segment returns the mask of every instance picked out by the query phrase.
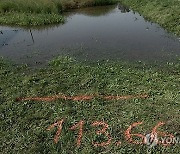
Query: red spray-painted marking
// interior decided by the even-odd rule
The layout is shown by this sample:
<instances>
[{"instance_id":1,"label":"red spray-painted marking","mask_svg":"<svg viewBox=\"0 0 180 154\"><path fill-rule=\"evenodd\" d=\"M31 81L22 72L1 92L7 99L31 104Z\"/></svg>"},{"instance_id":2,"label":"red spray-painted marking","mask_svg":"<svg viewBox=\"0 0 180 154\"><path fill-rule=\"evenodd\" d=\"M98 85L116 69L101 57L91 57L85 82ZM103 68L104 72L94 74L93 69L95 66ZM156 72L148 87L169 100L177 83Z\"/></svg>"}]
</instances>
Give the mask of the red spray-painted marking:
<instances>
[{"instance_id":1,"label":"red spray-painted marking","mask_svg":"<svg viewBox=\"0 0 180 154\"><path fill-rule=\"evenodd\" d=\"M143 123L141 122L136 122L134 123L128 127L128 129L124 132L126 140L130 143L137 144L146 144L150 142L154 142L156 145L161 144L164 146L168 146L175 143L173 143L169 142L169 140L165 142L165 140L159 140L158 138L159 136L164 137L169 137L173 142L174 136L171 134L166 134L168 133L158 131L157 129L165 124L164 122L160 122L152 129L150 139L145 136L141 134L133 134L131 133L132 129ZM109 134L107 130L108 130L109 126L108 124L102 121L96 121L92 123L91 126L96 127L98 127L99 126L103 128L96 131L97 136L98 135L100 135L104 134L108 141L99 143L97 142L93 142L92 144L96 147L103 147L107 146L111 144L112 138ZM73 130L77 130L75 129L79 128L77 140L77 146L79 147L81 144L82 139L83 135L83 129L85 121L82 120L68 129ZM54 137L54 141L57 145L60 135L61 135L62 127L64 120L65 119L62 119L53 124L52 124L46 129L49 130L50 130L54 128L54 127L58 127L58 129ZM135 136L141 138L141 141L135 141L133 140L133 136ZM122 144L121 141L119 141L114 143L116 144L114 145L118 146Z\"/></svg>"},{"instance_id":2,"label":"red spray-painted marking","mask_svg":"<svg viewBox=\"0 0 180 154\"><path fill-rule=\"evenodd\" d=\"M47 128L47 130L51 130L52 129L56 126L58 127L58 132L57 130L56 134L54 138L54 141L57 145L59 138L59 137L61 133L62 129L62 125L64 121L64 119L61 120L51 125Z\"/></svg>"},{"instance_id":3,"label":"red spray-painted marking","mask_svg":"<svg viewBox=\"0 0 180 154\"><path fill-rule=\"evenodd\" d=\"M94 95L83 95L73 96L57 95L53 96L41 97L30 97L20 98L16 98L16 101L44 101L49 102L54 101L60 99L68 100L79 101L86 101L91 100L96 97L97 97L107 100L125 100L139 98L147 98L148 96L147 94L144 94L140 95L134 95L118 96L110 96Z\"/></svg>"},{"instance_id":4,"label":"red spray-painted marking","mask_svg":"<svg viewBox=\"0 0 180 154\"><path fill-rule=\"evenodd\" d=\"M147 144L147 139L144 135L140 134L131 134L131 130L135 127L142 124L142 122L136 122L131 125L129 127L125 132L125 137L128 142L135 144ZM159 136L164 137L170 137L172 139L175 137L171 134L168 134L164 132L161 132L157 130L159 127L164 125L166 123L162 122L160 122L152 129L151 136L151 140L155 142L157 144L162 144L164 146L168 146L172 144L170 143L163 143L163 142L158 140L158 138ZM133 138L131 137L136 136L141 138L143 140L139 142L137 141L133 141Z\"/></svg>"},{"instance_id":5,"label":"red spray-painted marking","mask_svg":"<svg viewBox=\"0 0 180 154\"><path fill-rule=\"evenodd\" d=\"M172 139L175 137L171 134L168 134L164 132L160 132L156 130L161 126L165 125L165 123L163 122L159 122L153 129L151 135L153 136L157 136L158 135L162 137L168 137ZM168 146L172 144L170 143L164 143L160 141L157 140L158 145L159 144L162 144L164 146Z\"/></svg>"},{"instance_id":6,"label":"red spray-painted marking","mask_svg":"<svg viewBox=\"0 0 180 154\"><path fill-rule=\"evenodd\" d=\"M143 144L145 139L145 136L141 134L131 134L131 130L135 127L142 124L142 122L136 122L131 125L129 127L125 132L124 135L125 133L125 137L128 142L135 144ZM134 142L132 137L135 136L142 138L141 139L143 140L141 142L135 141Z\"/></svg>"},{"instance_id":7,"label":"red spray-painted marking","mask_svg":"<svg viewBox=\"0 0 180 154\"><path fill-rule=\"evenodd\" d=\"M96 121L92 123L92 126L102 126L104 127L100 130L97 130L96 133L97 135L104 134L105 134L105 135L108 139L108 141L106 142L98 143L94 143L92 144L96 147L101 147L108 146L111 142L112 138L111 137L107 131L107 130L109 126L109 125L104 122L100 121Z\"/></svg>"},{"instance_id":8,"label":"red spray-painted marking","mask_svg":"<svg viewBox=\"0 0 180 154\"><path fill-rule=\"evenodd\" d=\"M79 125L79 131L77 141L77 146L79 147L81 144L81 142L83 134L83 129L84 121L81 120L80 122L74 125L69 129L71 130L75 130Z\"/></svg>"}]
</instances>

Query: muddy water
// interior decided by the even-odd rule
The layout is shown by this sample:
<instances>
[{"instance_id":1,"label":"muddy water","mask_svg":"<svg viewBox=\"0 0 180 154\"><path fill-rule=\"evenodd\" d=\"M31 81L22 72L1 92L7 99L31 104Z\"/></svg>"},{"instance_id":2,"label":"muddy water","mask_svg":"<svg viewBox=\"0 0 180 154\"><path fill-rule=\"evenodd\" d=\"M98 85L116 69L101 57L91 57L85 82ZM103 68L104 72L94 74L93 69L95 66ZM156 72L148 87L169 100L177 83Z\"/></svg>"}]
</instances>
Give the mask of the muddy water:
<instances>
[{"instance_id":1,"label":"muddy water","mask_svg":"<svg viewBox=\"0 0 180 154\"><path fill-rule=\"evenodd\" d=\"M114 6L98 7L75 10L72 12L66 13L67 21L62 26L62 24L49 27L44 27L36 29L21 28L0 26L0 56L6 57L18 63L26 63L30 65L43 65L50 59L59 55L69 55L84 60L92 60L115 59L150 61L170 61L180 55L180 40L179 38L168 33L158 25L147 21L141 16L125 7L118 5L120 6Z\"/></svg>"}]
</instances>

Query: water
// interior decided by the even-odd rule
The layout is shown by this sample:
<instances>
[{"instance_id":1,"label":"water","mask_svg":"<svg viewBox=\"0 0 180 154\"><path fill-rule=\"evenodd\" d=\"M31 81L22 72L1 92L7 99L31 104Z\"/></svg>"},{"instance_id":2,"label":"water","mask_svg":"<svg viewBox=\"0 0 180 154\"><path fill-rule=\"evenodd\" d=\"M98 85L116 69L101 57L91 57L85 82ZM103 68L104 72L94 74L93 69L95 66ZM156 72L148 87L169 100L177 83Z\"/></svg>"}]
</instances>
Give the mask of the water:
<instances>
[{"instance_id":1,"label":"water","mask_svg":"<svg viewBox=\"0 0 180 154\"><path fill-rule=\"evenodd\" d=\"M34 29L12 27L0 26L0 56L8 58L18 63L26 63L32 66L35 65L44 65L51 59L59 55L69 55L82 60L90 60L117 59L141 61L171 61L180 55L180 42L179 38L167 32L158 25L147 21L141 16L125 7L118 5L120 6L111 6L88 8L76 10L66 13L67 20L65 24L56 25L49 27L45 27Z\"/></svg>"}]
</instances>

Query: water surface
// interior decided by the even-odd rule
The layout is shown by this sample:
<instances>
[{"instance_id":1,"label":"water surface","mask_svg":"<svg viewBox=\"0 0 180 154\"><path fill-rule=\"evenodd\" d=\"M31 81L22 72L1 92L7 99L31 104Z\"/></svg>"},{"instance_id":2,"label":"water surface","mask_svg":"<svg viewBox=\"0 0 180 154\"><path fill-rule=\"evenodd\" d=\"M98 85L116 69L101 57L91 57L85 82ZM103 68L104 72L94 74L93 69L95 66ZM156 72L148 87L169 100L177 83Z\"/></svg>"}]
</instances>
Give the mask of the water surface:
<instances>
[{"instance_id":1,"label":"water surface","mask_svg":"<svg viewBox=\"0 0 180 154\"><path fill-rule=\"evenodd\" d=\"M158 25L147 21L143 17L123 6L119 5L120 6L113 6L97 7L81 9L66 13L67 19L66 23L54 26L34 29L0 26L0 56L6 57L18 63L26 63L33 66L34 65L44 64L49 60L59 55L69 55L84 60L90 60L117 59L141 61L171 61L180 55L180 42L179 38L167 32Z\"/></svg>"}]
</instances>

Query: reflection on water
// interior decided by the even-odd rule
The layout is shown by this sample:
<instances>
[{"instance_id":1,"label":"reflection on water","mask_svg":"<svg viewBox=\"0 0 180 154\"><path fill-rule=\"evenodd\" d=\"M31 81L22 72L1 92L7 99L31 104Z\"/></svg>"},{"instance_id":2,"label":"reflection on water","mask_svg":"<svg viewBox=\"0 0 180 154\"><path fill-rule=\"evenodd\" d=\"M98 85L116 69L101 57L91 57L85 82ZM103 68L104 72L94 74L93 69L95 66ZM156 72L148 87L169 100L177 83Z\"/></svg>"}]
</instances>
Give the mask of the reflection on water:
<instances>
[{"instance_id":1,"label":"reflection on water","mask_svg":"<svg viewBox=\"0 0 180 154\"><path fill-rule=\"evenodd\" d=\"M72 12L68 12L68 14L66 11L65 16L67 16L77 14L86 15L84 16L89 16L93 17L94 15L94 17L103 16L107 15L115 11L116 6L112 5L114 6L100 6L85 8L76 9Z\"/></svg>"},{"instance_id":2,"label":"reflection on water","mask_svg":"<svg viewBox=\"0 0 180 154\"><path fill-rule=\"evenodd\" d=\"M168 61L176 57L176 55L180 55L180 43L177 37L169 34L157 25L146 21L137 13L133 12L126 7L120 5L116 6L95 7L76 10L66 13L67 19L66 23L62 25L54 25L50 27L45 27L37 29L28 29L0 26L0 55L7 57L19 63L27 63L31 65L38 63L44 64L55 56L60 55L69 55L84 60L120 59L131 60L142 60L146 61L157 60Z\"/></svg>"}]
</instances>

